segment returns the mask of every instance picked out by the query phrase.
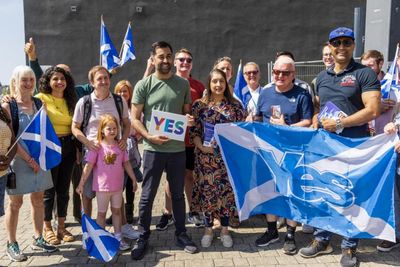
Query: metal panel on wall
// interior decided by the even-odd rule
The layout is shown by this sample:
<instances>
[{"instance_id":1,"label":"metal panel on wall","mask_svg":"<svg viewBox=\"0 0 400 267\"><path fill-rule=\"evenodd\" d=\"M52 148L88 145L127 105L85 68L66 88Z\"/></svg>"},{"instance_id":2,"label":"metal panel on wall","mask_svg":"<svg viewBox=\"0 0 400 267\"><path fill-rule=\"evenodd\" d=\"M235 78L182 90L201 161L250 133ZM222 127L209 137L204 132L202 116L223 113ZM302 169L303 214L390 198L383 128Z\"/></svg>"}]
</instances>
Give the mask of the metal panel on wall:
<instances>
[{"instance_id":1,"label":"metal panel on wall","mask_svg":"<svg viewBox=\"0 0 400 267\"><path fill-rule=\"evenodd\" d=\"M241 58L243 62L254 61L260 64L262 73L262 82L266 81L266 62L273 60L277 50L291 50L298 61L321 59L321 44L326 41L330 30L340 26L352 27L354 7L360 6L365 7L365 0L348 1L344 0L331 1L327 0L276 0L268 1L248 0L244 1L230 0L154 0L150 1L102 0L24 0L26 39L33 35L36 41L40 63L47 65L61 63L69 64L77 83L87 83L87 72L91 66L98 64L99 48L100 15L103 14L105 23L115 46L119 51L129 19L131 20L137 56L135 61L127 63L113 78L113 85L120 79L128 78L133 84L143 76L151 44L156 41L163 40L170 42L175 51L184 46L193 52L194 58L193 76L204 82L216 58L226 55L232 57L235 71Z\"/></svg>"}]
</instances>

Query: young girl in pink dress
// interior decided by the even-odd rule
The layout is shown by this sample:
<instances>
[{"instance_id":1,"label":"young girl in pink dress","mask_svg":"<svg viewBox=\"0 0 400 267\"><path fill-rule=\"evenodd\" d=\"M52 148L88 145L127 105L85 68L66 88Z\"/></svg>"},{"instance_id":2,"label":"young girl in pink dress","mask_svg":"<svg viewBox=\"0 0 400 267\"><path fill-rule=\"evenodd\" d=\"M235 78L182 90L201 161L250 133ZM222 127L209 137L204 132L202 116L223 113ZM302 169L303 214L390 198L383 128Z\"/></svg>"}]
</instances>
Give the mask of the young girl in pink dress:
<instances>
[{"instance_id":1,"label":"young girl in pink dress","mask_svg":"<svg viewBox=\"0 0 400 267\"><path fill-rule=\"evenodd\" d=\"M102 115L99 125L97 137L100 147L97 151L89 151L86 157L87 162L83 170L80 183L76 190L80 194L82 194L84 184L93 168L93 189L96 193L98 210L96 222L104 229L106 214L109 203L111 204L112 220L115 236L120 242L120 250L126 250L130 248L128 244L121 238L121 213L122 195L124 180L124 169L132 181L133 191L136 191L137 187L136 178L132 169L127 152L120 149L118 145L119 130L119 126L116 118L110 114Z\"/></svg>"}]
</instances>

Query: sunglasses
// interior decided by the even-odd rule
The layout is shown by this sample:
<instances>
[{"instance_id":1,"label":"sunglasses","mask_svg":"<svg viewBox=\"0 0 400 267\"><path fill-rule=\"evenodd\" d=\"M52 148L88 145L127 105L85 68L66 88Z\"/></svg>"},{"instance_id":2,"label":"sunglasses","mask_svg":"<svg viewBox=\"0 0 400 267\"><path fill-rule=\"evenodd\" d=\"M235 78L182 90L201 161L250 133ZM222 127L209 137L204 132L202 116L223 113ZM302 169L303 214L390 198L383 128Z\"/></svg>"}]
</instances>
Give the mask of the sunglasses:
<instances>
[{"instance_id":1,"label":"sunglasses","mask_svg":"<svg viewBox=\"0 0 400 267\"><path fill-rule=\"evenodd\" d=\"M344 47L349 47L353 45L355 43L352 40L348 39L341 40L338 39L330 41L330 43L332 46L337 48L338 47L343 44Z\"/></svg>"},{"instance_id":2,"label":"sunglasses","mask_svg":"<svg viewBox=\"0 0 400 267\"><path fill-rule=\"evenodd\" d=\"M182 63L184 63L186 60L186 63L192 63L192 58L177 58L177 60L178 60Z\"/></svg>"},{"instance_id":3,"label":"sunglasses","mask_svg":"<svg viewBox=\"0 0 400 267\"><path fill-rule=\"evenodd\" d=\"M248 71L243 73L247 76L250 76L252 73L252 75L256 75L260 72L257 70L253 71Z\"/></svg>"},{"instance_id":4,"label":"sunglasses","mask_svg":"<svg viewBox=\"0 0 400 267\"><path fill-rule=\"evenodd\" d=\"M286 71L272 70L273 74L277 76L281 76L279 75L282 74L282 76L288 76L294 71Z\"/></svg>"}]
</instances>

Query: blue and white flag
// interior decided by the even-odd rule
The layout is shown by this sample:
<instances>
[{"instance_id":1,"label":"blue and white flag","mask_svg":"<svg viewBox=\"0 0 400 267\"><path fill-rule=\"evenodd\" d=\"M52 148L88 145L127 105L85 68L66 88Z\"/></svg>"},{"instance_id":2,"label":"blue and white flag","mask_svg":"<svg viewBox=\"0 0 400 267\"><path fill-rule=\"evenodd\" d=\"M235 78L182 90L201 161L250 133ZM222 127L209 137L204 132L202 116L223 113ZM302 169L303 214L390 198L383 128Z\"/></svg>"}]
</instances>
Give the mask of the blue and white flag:
<instances>
[{"instance_id":1,"label":"blue and white flag","mask_svg":"<svg viewBox=\"0 0 400 267\"><path fill-rule=\"evenodd\" d=\"M101 22L100 43L100 58L101 66L105 67L108 71L110 71L115 68L119 67L120 61L118 54L112 42L105 25L102 16L101 18Z\"/></svg>"},{"instance_id":2,"label":"blue and white flag","mask_svg":"<svg viewBox=\"0 0 400 267\"><path fill-rule=\"evenodd\" d=\"M124 39L121 49L120 54L120 66L124 65L127 61L136 59L136 54L134 45L133 40L133 36L131 27L131 23L129 22L128 26Z\"/></svg>"},{"instance_id":3,"label":"blue and white flag","mask_svg":"<svg viewBox=\"0 0 400 267\"><path fill-rule=\"evenodd\" d=\"M108 262L112 260L114 256L119 252L119 246L120 242L110 233L104 229L99 226L95 221L86 215L87 214L82 213L82 232L83 234L82 239L83 245L86 249L89 255L94 257L104 262Z\"/></svg>"},{"instance_id":4,"label":"blue and white flag","mask_svg":"<svg viewBox=\"0 0 400 267\"><path fill-rule=\"evenodd\" d=\"M376 238L395 242L393 195L396 157L393 144L398 140L397 134L389 135L383 134L371 138L349 139L323 131L297 127L277 126L259 123L238 123L236 124L220 124L215 126L215 136L222 153L234 191L240 219L244 220L255 214L274 214L348 237L359 238Z\"/></svg>"},{"instance_id":5,"label":"blue and white flag","mask_svg":"<svg viewBox=\"0 0 400 267\"><path fill-rule=\"evenodd\" d=\"M35 115L35 116L25 130L21 133L20 137L24 142L29 150L29 154L38 162L42 170L46 171L55 167L61 162L61 146L60 142L50 121L47 115L46 110L42 107Z\"/></svg>"},{"instance_id":6,"label":"blue and white flag","mask_svg":"<svg viewBox=\"0 0 400 267\"><path fill-rule=\"evenodd\" d=\"M247 83L244 78L243 74L242 63L240 62L235 82L234 89L233 88L234 97L238 99L246 109L248 103L251 98L251 96L250 92L247 87Z\"/></svg>"},{"instance_id":7,"label":"blue and white flag","mask_svg":"<svg viewBox=\"0 0 400 267\"><path fill-rule=\"evenodd\" d=\"M397 79L399 72L399 66L397 66L397 62L399 50L399 46L397 45L395 56L389 70L381 81L381 89L382 99L388 99L390 96L390 91L393 90L400 90L400 86Z\"/></svg>"}]
</instances>

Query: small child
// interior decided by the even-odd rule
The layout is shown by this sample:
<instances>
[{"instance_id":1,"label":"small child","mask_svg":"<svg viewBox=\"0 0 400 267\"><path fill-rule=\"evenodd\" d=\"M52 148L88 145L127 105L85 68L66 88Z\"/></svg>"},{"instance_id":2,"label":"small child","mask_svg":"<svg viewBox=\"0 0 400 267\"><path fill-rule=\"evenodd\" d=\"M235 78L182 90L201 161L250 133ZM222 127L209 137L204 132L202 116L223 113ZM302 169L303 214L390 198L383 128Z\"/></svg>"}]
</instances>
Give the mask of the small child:
<instances>
[{"instance_id":1,"label":"small child","mask_svg":"<svg viewBox=\"0 0 400 267\"><path fill-rule=\"evenodd\" d=\"M112 220L115 236L120 242L120 250L126 250L130 248L128 244L121 238L121 215L122 195L124 179L124 169L132 181L132 188L135 193L137 186L136 178L129 160L127 151L123 151L118 147L119 126L116 118L112 115L106 114L101 117L98 129L97 139L101 147L96 151L89 151L86 157L87 162L83 170L81 180L76 190L80 194L82 194L84 185L93 168L93 191L96 191L98 210L96 222L102 227L105 227L106 214L109 203L111 204Z\"/></svg>"}]
</instances>

